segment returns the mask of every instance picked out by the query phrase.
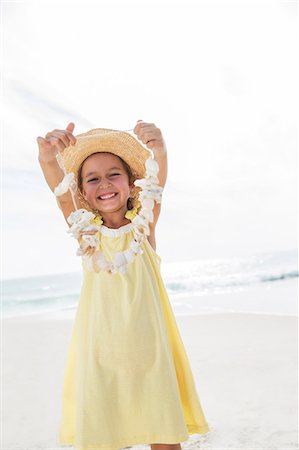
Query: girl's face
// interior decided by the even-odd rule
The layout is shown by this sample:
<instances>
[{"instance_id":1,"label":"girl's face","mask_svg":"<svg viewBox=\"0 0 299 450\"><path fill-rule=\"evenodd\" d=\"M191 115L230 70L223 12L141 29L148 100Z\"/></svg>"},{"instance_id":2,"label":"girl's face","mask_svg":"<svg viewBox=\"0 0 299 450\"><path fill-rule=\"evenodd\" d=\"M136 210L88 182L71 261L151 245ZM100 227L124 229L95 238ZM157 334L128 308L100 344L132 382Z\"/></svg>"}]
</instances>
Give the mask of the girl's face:
<instances>
[{"instance_id":1,"label":"girl's face","mask_svg":"<svg viewBox=\"0 0 299 450\"><path fill-rule=\"evenodd\" d=\"M119 158L115 155L107 153L95 153L87 158L83 164L81 173L82 181L82 194L85 199L93 209L97 209L100 213L113 212L123 209L124 213L127 211L127 202L134 184L129 185L129 177ZM109 198L102 198L100 197L113 193L113 196L107 195Z\"/></svg>"}]
</instances>

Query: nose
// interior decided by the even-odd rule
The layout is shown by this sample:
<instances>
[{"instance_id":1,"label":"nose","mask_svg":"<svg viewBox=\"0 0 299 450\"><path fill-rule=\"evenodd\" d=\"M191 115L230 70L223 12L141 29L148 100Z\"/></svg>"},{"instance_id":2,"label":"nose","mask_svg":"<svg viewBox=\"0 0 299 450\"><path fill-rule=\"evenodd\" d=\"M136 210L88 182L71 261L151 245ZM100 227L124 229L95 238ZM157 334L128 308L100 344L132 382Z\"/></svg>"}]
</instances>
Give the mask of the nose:
<instances>
[{"instance_id":1,"label":"nose","mask_svg":"<svg viewBox=\"0 0 299 450\"><path fill-rule=\"evenodd\" d=\"M102 180L99 185L100 185L100 188L111 185L111 182L108 180L104 181L106 180Z\"/></svg>"}]
</instances>

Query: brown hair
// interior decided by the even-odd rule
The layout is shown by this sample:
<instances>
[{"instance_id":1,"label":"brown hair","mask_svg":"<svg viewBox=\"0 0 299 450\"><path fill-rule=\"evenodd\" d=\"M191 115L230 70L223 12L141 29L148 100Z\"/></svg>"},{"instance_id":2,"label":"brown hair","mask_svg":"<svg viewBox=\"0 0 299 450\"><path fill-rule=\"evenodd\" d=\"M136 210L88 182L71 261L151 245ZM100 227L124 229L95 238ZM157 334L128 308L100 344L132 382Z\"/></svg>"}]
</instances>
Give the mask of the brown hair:
<instances>
[{"instance_id":1,"label":"brown hair","mask_svg":"<svg viewBox=\"0 0 299 450\"><path fill-rule=\"evenodd\" d=\"M133 197L129 197L128 201L127 202L127 208L130 210L134 208L135 206L139 207L139 202L137 199L138 193L140 189L139 187L135 187L133 190ZM114 155L118 157L128 176L129 180L129 184L133 183L137 178L133 173L131 168L120 156L116 155ZM88 157L80 164L77 175L78 183L78 194L82 201L86 202L83 196L82 191L82 171L83 165L86 160ZM115 154L108 152L94 152L96 153Z\"/></svg>"}]
</instances>

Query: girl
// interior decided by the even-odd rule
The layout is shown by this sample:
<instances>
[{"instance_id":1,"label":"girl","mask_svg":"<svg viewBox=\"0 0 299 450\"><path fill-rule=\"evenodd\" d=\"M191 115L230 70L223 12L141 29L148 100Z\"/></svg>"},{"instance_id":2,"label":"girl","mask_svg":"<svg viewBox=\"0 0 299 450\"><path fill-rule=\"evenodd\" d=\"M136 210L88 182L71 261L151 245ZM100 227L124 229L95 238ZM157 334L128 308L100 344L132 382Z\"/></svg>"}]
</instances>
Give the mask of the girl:
<instances>
[{"instance_id":1,"label":"girl","mask_svg":"<svg viewBox=\"0 0 299 450\"><path fill-rule=\"evenodd\" d=\"M167 179L167 149L160 129L153 124L138 121L132 133L117 130L97 129L73 136L74 124L70 123L65 130L54 130L37 139L39 147L39 162L50 189L56 194L58 204L74 236L80 244L77 254L82 256L83 281L65 367L62 397L62 410L58 440L59 444L72 445L79 450L114 450L138 444L150 444L152 450L181 450L180 442L187 440L191 433L205 434L210 430L203 413L188 359L160 272L161 257L156 253L155 230L160 212L162 191Z\"/></svg>"}]
</instances>

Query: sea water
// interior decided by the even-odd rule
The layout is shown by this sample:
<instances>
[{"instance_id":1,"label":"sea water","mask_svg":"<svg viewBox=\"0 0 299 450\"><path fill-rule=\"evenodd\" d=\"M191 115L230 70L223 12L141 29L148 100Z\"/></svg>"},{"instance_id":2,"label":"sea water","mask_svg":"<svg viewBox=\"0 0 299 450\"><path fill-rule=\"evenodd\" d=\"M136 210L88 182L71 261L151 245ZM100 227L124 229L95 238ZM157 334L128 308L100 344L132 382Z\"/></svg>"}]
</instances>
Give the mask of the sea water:
<instances>
[{"instance_id":1,"label":"sea water","mask_svg":"<svg viewBox=\"0 0 299 450\"><path fill-rule=\"evenodd\" d=\"M267 313L297 315L297 295L298 269L297 250L280 251L280 252L253 254L248 256L223 259L204 259L188 261L167 263L162 260L161 267L161 272L173 310L176 315L199 313L236 312ZM69 314L73 315L77 307L82 280L82 273L66 273L14 279L2 280L1 305L1 317L8 317L37 314L43 313L62 318Z\"/></svg>"}]
</instances>

